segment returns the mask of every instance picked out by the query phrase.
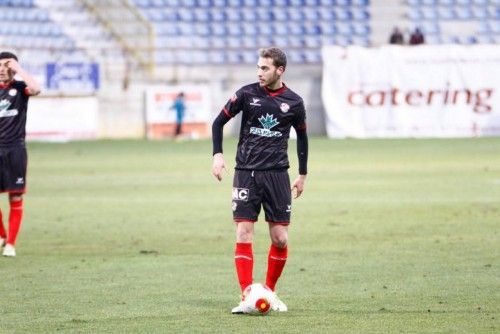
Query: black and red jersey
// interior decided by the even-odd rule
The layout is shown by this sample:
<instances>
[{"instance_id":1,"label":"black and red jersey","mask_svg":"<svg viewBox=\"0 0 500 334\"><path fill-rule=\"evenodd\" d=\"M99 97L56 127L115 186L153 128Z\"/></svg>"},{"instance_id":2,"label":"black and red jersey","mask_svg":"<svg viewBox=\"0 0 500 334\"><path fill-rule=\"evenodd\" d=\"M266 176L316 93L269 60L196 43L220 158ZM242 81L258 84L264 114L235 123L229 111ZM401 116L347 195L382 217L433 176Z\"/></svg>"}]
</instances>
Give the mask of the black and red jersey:
<instances>
[{"instance_id":1,"label":"black and red jersey","mask_svg":"<svg viewBox=\"0 0 500 334\"><path fill-rule=\"evenodd\" d=\"M14 80L5 84L0 84L0 148L6 148L16 146L23 146L25 143L26 128L27 112L27 108L29 97L26 83L22 81L16 81Z\"/></svg>"},{"instance_id":2,"label":"black and red jersey","mask_svg":"<svg viewBox=\"0 0 500 334\"><path fill-rule=\"evenodd\" d=\"M306 129L306 115L303 101L301 97L286 86L276 91L271 91L257 83L254 83L243 87L237 91L224 107L223 112L229 117L233 117L242 111L241 126L236 158L236 169L247 170L266 170L285 169L289 168L288 151L288 140L292 125L298 132Z\"/></svg>"}]
</instances>

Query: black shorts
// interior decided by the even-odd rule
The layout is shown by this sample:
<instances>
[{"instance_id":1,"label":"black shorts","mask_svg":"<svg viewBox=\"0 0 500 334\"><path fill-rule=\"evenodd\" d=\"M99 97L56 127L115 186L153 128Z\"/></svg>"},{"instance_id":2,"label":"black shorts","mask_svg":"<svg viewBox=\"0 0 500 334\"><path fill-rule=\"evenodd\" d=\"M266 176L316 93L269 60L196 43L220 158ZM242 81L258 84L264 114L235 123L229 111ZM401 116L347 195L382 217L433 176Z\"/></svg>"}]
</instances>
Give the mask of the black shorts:
<instances>
[{"instance_id":1,"label":"black shorts","mask_svg":"<svg viewBox=\"0 0 500 334\"><path fill-rule=\"evenodd\" d=\"M26 147L19 146L21 147L5 148L0 148L0 192L17 193L24 193L26 185L27 155Z\"/></svg>"},{"instance_id":2,"label":"black shorts","mask_svg":"<svg viewBox=\"0 0 500 334\"><path fill-rule=\"evenodd\" d=\"M287 171L258 171L236 170L234 175L232 201L233 217L235 222L248 221L253 222L257 221L262 206L264 209L266 222L273 223L287 225L290 223L291 207L291 193L289 176Z\"/></svg>"}]
</instances>

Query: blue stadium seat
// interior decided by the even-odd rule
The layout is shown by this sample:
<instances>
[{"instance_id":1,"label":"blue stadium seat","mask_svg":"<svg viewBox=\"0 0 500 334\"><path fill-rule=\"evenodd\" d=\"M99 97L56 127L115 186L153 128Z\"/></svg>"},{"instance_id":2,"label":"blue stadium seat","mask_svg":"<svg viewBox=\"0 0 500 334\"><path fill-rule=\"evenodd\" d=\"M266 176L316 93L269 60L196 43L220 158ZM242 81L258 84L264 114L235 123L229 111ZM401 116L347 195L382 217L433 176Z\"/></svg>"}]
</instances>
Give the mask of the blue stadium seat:
<instances>
[{"instance_id":1,"label":"blue stadium seat","mask_svg":"<svg viewBox=\"0 0 500 334\"><path fill-rule=\"evenodd\" d=\"M438 18L442 20L452 20L456 18L456 14L454 9L450 7L442 7L438 9Z\"/></svg>"},{"instance_id":2,"label":"blue stadium seat","mask_svg":"<svg viewBox=\"0 0 500 334\"><path fill-rule=\"evenodd\" d=\"M465 20L469 20L473 17L471 9L467 7L458 7L456 10L456 16L458 19Z\"/></svg>"},{"instance_id":3,"label":"blue stadium seat","mask_svg":"<svg viewBox=\"0 0 500 334\"><path fill-rule=\"evenodd\" d=\"M224 64L226 61L225 53L223 51L219 50L214 50L209 52L209 61L214 64Z\"/></svg>"},{"instance_id":4,"label":"blue stadium seat","mask_svg":"<svg viewBox=\"0 0 500 334\"><path fill-rule=\"evenodd\" d=\"M218 8L213 8L209 10L209 11L211 18L211 20L215 22L219 22L226 21L226 12Z\"/></svg>"},{"instance_id":5,"label":"blue stadium seat","mask_svg":"<svg viewBox=\"0 0 500 334\"><path fill-rule=\"evenodd\" d=\"M320 15L318 10L316 8L312 8L304 7L302 11L304 19L307 21L316 21L320 19Z\"/></svg>"},{"instance_id":6,"label":"blue stadium seat","mask_svg":"<svg viewBox=\"0 0 500 334\"><path fill-rule=\"evenodd\" d=\"M228 6L228 4L227 0L212 0L212 3L214 7L223 7L223 8Z\"/></svg>"},{"instance_id":7,"label":"blue stadium seat","mask_svg":"<svg viewBox=\"0 0 500 334\"><path fill-rule=\"evenodd\" d=\"M290 7L287 11L287 15L290 21L301 21L304 19L304 15L302 11L298 8Z\"/></svg>"},{"instance_id":8,"label":"blue stadium seat","mask_svg":"<svg viewBox=\"0 0 500 334\"><path fill-rule=\"evenodd\" d=\"M321 8L323 9L319 10L320 19L323 21L327 21L328 22L334 21L337 19L335 11L329 8Z\"/></svg>"},{"instance_id":9,"label":"blue stadium seat","mask_svg":"<svg viewBox=\"0 0 500 334\"><path fill-rule=\"evenodd\" d=\"M329 21L331 22L321 22L320 24L321 30L323 35L333 35L337 32L336 29L335 25L333 21Z\"/></svg>"}]
</instances>

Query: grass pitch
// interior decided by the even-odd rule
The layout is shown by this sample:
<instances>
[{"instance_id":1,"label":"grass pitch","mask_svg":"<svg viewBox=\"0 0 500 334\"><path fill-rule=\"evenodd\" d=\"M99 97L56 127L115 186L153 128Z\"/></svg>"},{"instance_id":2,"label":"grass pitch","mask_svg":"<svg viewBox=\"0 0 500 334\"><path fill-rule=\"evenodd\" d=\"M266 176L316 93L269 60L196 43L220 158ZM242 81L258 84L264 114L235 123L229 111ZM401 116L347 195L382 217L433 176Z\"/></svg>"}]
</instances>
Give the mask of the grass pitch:
<instances>
[{"instance_id":1,"label":"grass pitch","mask_svg":"<svg viewBox=\"0 0 500 334\"><path fill-rule=\"evenodd\" d=\"M309 174L304 195L293 204L289 259L278 288L279 295L289 306L290 312L261 317L231 315L230 310L238 301L238 288L233 264L234 228L231 219L231 187L236 141L225 140L225 157L230 170L221 184L211 176L211 143L207 141L188 142L104 141L61 144L30 143L29 190L25 198L25 217L17 245L17 259L0 258L0 332L11 333L75 332L220 333L498 333L500 329L500 138L440 140L332 140L313 138L310 142ZM269 243L267 225L260 220L256 227L254 278L263 282ZM291 180L296 176L295 142L290 142ZM1 204L5 216L8 202L3 194Z\"/></svg>"}]
</instances>

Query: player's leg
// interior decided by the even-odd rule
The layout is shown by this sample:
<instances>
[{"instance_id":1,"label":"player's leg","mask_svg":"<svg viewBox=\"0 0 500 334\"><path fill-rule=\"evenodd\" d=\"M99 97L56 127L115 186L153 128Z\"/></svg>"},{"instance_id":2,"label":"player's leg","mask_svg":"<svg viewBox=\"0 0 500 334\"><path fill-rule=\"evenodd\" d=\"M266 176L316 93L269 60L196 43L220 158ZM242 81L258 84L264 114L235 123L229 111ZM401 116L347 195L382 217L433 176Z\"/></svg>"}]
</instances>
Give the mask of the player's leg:
<instances>
[{"instance_id":1,"label":"player's leg","mask_svg":"<svg viewBox=\"0 0 500 334\"><path fill-rule=\"evenodd\" d=\"M8 176L8 170L5 168L7 167L5 163L5 154L6 154L5 150L0 149L0 193L7 191L6 185L4 183ZM1 208L0 210L0 247L3 247L7 236L5 228L3 222L3 218Z\"/></svg>"},{"instance_id":2,"label":"player's leg","mask_svg":"<svg viewBox=\"0 0 500 334\"><path fill-rule=\"evenodd\" d=\"M232 203L233 215L233 219L237 225L236 230L236 244L234 256L236 270L242 294L245 288L253 283L253 267L254 263L253 254L253 246L254 224L257 220L260 210L260 199L259 192L256 188L252 171L242 171L236 170L233 181ZM232 313L237 314L244 313L243 303L240 303L238 306L232 309Z\"/></svg>"},{"instance_id":3,"label":"player's leg","mask_svg":"<svg viewBox=\"0 0 500 334\"><path fill-rule=\"evenodd\" d=\"M254 262L252 244L253 246L254 222L239 221L241 222L237 222L236 235L236 240L235 257L234 255L236 269L241 292L249 285L253 284L253 266Z\"/></svg>"},{"instance_id":4,"label":"player's leg","mask_svg":"<svg viewBox=\"0 0 500 334\"><path fill-rule=\"evenodd\" d=\"M15 248L16 239L20 228L23 214L23 194L25 190L27 159L26 149L23 146L10 150L7 156L6 163L9 174L7 188L9 191L9 202L10 206L8 231L7 235L6 244L2 254L6 256L14 257L16 255Z\"/></svg>"},{"instance_id":5,"label":"player's leg","mask_svg":"<svg viewBox=\"0 0 500 334\"><path fill-rule=\"evenodd\" d=\"M287 260L288 254L288 226L290 222L291 206L291 194L289 177L287 171L281 172L266 172L264 181L265 187L263 202L266 220L269 225L269 230L271 242L268 255L268 264L266 276L266 284L271 290L275 291L276 284L281 276ZM287 306L276 296L275 301L271 304L274 311L287 312Z\"/></svg>"},{"instance_id":6,"label":"player's leg","mask_svg":"<svg viewBox=\"0 0 500 334\"><path fill-rule=\"evenodd\" d=\"M288 255L288 226L279 224L269 223L269 229L271 241L271 244L268 255L268 265L266 277L266 284L270 289L274 291L276 284L282 273L286 263Z\"/></svg>"},{"instance_id":7,"label":"player's leg","mask_svg":"<svg viewBox=\"0 0 500 334\"><path fill-rule=\"evenodd\" d=\"M7 235L6 232L3 222L3 217L1 209L0 210L0 247L2 247L4 246Z\"/></svg>"}]
</instances>

